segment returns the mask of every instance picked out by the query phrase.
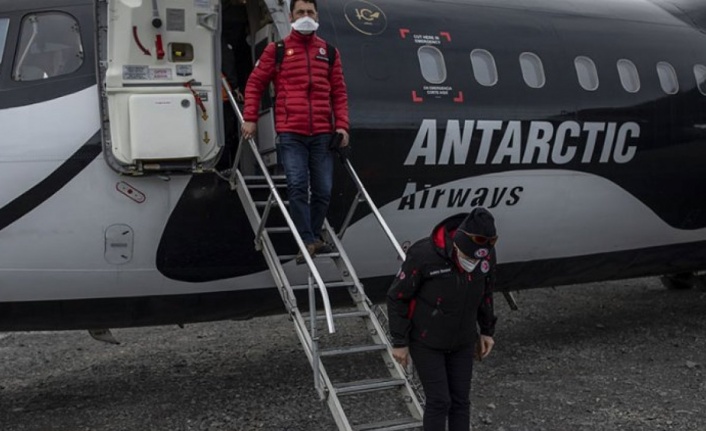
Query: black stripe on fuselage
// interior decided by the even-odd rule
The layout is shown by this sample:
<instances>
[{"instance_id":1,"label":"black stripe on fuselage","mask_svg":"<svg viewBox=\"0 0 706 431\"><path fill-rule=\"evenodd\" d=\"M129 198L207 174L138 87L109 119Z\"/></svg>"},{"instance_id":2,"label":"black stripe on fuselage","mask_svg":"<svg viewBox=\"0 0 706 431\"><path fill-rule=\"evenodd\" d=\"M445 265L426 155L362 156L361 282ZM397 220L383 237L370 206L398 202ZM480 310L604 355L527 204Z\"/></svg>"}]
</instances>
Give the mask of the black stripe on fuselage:
<instances>
[{"instance_id":1,"label":"black stripe on fuselage","mask_svg":"<svg viewBox=\"0 0 706 431\"><path fill-rule=\"evenodd\" d=\"M66 330L178 324L230 319L244 319L264 315L285 313L281 298L275 288L265 289L164 296L0 303L0 331L53 330ZM706 241L692 243L575 257L498 265L497 291L504 291L640 277L673 273L676 267L681 273L702 270L706 261ZM383 301L393 275L363 279L366 293L376 304ZM344 289L328 289L333 306L351 306L350 298ZM297 291L297 302L301 309L307 309L307 291Z\"/></svg>"},{"instance_id":2,"label":"black stripe on fuselage","mask_svg":"<svg viewBox=\"0 0 706 431\"><path fill-rule=\"evenodd\" d=\"M101 139L100 132L97 132L80 148L68 159L52 173L39 183L0 209L0 230L10 225L43 203L67 184L101 153Z\"/></svg>"}]
</instances>

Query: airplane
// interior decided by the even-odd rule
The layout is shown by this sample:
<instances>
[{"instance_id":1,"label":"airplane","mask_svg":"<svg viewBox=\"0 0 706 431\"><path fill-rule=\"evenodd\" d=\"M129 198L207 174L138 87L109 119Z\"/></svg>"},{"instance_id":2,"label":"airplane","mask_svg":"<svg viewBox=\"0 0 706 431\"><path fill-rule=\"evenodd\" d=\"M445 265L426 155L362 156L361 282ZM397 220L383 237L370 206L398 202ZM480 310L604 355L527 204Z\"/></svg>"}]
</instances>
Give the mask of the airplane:
<instances>
[{"instance_id":1,"label":"airplane","mask_svg":"<svg viewBox=\"0 0 706 431\"><path fill-rule=\"evenodd\" d=\"M706 6L698 0L319 0L320 35L339 49L348 86L354 148L350 159L397 240L405 246L424 236L444 217L483 206L495 214L499 235L499 292L647 276L666 276L665 283L678 289L704 284L706 250L706 51ZM91 329L188 323L283 313L282 303L238 197L222 177L232 159L224 130L227 119L220 97L220 3L214 0L0 0L0 243L0 331ZM371 298L381 300L401 262L367 209L356 212L342 241ZM265 45L289 33L288 2L276 0L246 0L249 52L238 57L251 65ZM343 169L338 169L329 216L332 226L342 225L356 192ZM258 144L271 150L274 146L270 99L264 101Z\"/></svg>"}]
</instances>

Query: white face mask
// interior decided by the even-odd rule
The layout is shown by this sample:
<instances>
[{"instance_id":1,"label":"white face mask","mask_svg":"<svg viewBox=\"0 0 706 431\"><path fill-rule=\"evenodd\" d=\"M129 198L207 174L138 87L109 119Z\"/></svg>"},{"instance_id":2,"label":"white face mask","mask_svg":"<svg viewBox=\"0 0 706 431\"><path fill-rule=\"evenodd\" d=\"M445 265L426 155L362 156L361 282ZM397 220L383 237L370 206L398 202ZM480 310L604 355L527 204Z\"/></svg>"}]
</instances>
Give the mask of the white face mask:
<instances>
[{"instance_id":1,"label":"white face mask","mask_svg":"<svg viewBox=\"0 0 706 431\"><path fill-rule=\"evenodd\" d=\"M479 261L478 259L466 259L459 256L458 261L460 265L464 270L465 271L469 273L473 272Z\"/></svg>"},{"instance_id":2,"label":"white face mask","mask_svg":"<svg viewBox=\"0 0 706 431\"><path fill-rule=\"evenodd\" d=\"M313 18L307 16L297 19L292 25L292 29L302 34L306 35L310 34L314 32L318 29L319 25Z\"/></svg>"}]
</instances>

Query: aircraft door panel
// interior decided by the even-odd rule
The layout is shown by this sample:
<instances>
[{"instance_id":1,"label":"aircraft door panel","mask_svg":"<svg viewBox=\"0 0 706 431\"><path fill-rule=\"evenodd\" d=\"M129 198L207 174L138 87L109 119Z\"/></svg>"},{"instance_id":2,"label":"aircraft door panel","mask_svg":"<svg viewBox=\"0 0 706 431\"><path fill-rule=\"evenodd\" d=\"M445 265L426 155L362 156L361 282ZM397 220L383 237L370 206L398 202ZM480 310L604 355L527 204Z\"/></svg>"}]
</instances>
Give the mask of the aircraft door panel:
<instances>
[{"instance_id":1,"label":"aircraft door panel","mask_svg":"<svg viewBox=\"0 0 706 431\"><path fill-rule=\"evenodd\" d=\"M122 173L139 175L150 172L173 171L195 173L214 167L222 147L222 111L220 77L219 0L205 0L137 1L117 0L110 3L104 11L98 5L97 14L107 22L107 35L99 34L99 51L103 68L99 76L103 81L104 145L112 150L111 157L105 157L111 167Z\"/></svg>"},{"instance_id":2,"label":"aircraft door panel","mask_svg":"<svg viewBox=\"0 0 706 431\"><path fill-rule=\"evenodd\" d=\"M196 99L190 94L169 94L163 95L141 94L134 94L129 96L128 107L130 127L130 149L132 156L136 159L146 160L176 158L199 158L198 142L199 134L197 118L189 108L196 105Z\"/></svg>"}]
</instances>

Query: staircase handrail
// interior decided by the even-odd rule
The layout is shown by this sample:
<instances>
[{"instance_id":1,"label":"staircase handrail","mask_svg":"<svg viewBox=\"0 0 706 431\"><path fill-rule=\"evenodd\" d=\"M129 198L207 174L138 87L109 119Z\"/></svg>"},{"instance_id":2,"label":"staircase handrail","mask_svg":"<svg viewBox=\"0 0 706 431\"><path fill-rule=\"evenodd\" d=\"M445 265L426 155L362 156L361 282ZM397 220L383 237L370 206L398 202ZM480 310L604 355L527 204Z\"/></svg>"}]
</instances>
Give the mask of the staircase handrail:
<instances>
[{"instance_id":1,"label":"staircase handrail","mask_svg":"<svg viewBox=\"0 0 706 431\"><path fill-rule=\"evenodd\" d=\"M259 167L265 178L271 193L280 209L286 222L289 227L311 273L320 291L325 312L329 333L335 333L335 326L329 296L322 278L306 248L306 247L288 212L271 176L257 148L254 138L250 137L247 141L248 145L252 152ZM222 84L226 90L226 93L242 129L244 120L236 101L231 88L225 77L222 77ZM238 155L240 155L241 148L238 148ZM238 162L238 156L236 156L236 163ZM234 173L236 165L234 162Z\"/></svg>"}]
</instances>

